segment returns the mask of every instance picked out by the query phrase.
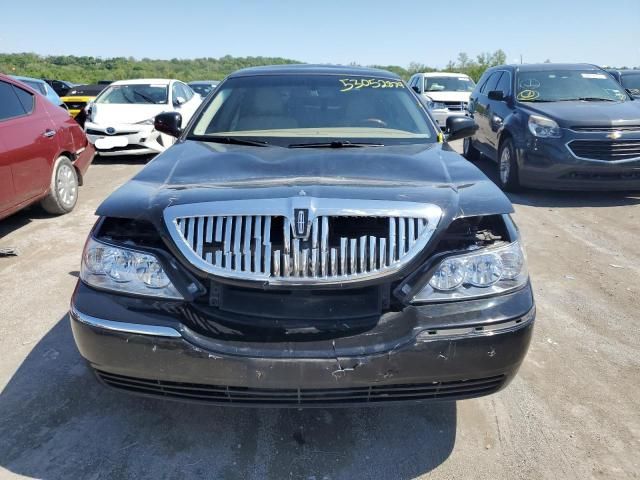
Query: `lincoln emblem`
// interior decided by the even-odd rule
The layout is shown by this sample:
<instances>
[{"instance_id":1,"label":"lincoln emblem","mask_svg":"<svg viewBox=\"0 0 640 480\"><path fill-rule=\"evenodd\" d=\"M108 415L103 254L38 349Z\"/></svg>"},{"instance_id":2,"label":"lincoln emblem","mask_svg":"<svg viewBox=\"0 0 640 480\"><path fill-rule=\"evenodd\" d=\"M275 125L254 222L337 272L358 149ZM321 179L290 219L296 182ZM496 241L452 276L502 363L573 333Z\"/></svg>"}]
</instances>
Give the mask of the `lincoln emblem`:
<instances>
[{"instance_id":1,"label":"lincoln emblem","mask_svg":"<svg viewBox=\"0 0 640 480\"><path fill-rule=\"evenodd\" d=\"M306 237L307 233L307 229L308 217L309 213L308 209L295 209L294 213L295 221L294 219L295 231L295 236L301 238Z\"/></svg>"}]
</instances>

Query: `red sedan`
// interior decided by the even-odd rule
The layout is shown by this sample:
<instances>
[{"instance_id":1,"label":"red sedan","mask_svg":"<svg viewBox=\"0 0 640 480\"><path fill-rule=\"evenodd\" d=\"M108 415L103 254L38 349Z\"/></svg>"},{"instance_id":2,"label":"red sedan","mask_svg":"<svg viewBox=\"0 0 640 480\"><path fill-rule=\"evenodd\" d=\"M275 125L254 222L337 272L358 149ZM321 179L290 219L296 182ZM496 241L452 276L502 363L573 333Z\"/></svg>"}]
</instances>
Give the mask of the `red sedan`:
<instances>
[{"instance_id":1,"label":"red sedan","mask_svg":"<svg viewBox=\"0 0 640 480\"><path fill-rule=\"evenodd\" d=\"M51 214L62 214L70 212L77 202L78 188L94 156L94 149L79 126L65 110L55 105L27 86L0 73L0 220L29 205L39 201L44 209Z\"/></svg>"}]
</instances>

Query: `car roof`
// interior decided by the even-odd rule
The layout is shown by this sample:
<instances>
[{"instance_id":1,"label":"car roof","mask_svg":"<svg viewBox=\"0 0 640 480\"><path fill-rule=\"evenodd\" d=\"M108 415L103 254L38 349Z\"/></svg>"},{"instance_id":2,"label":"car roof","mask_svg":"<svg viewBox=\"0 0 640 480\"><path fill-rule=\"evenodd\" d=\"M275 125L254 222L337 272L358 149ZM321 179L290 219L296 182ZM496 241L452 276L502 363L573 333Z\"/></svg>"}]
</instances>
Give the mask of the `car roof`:
<instances>
[{"instance_id":1,"label":"car roof","mask_svg":"<svg viewBox=\"0 0 640 480\"><path fill-rule=\"evenodd\" d=\"M23 76L10 75L11 78L21 81L29 81L43 84L47 84L44 80L36 78Z\"/></svg>"},{"instance_id":2,"label":"car roof","mask_svg":"<svg viewBox=\"0 0 640 480\"><path fill-rule=\"evenodd\" d=\"M108 85L98 84L89 84L85 85L78 85L70 88L70 89L64 97L85 96L96 96L109 86Z\"/></svg>"},{"instance_id":3,"label":"car roof","mask_svg":"<svg viewBox=\"0 0 640 480\"><path fill-rule=\"evenodd\" d=\"M298 74L321 75L342 75L365 76L373 76L397 80L401 77L391 72L380 69L365 67L330 65L296 64L287 64L285 65L279 65L252 67L242 69L232 73L229 77L257 76L258 75L293 75Z\"/></svg>"},{"instance_id":4,"label":"car roof","mask_svg":"<svg viewBox=\"0 0 640 480\"><path fill-rule=\"evenodd\" d=\"M215 85L220 83L220 81L216 80L197 80L199 81L194 81L188 82L188 85L199 85L197 84L206 85Z\"/></svg>"},{"instance_id":5,"label":"car roof","mask_svg":"<svg viewBox=\"0 0 640 480\"><path fill-rule=\"evenodd\" d=\"M584 63L533 63L531 64L511 64L492 67L491 70L496 69L510 68L515 70L524 72L529 71L573 70L588 70L599 71L603 69L595 65Z\"/></svg>"},{"instance_id":6,"label":"car roof","mask_svg":"<svg viewBox=\"0 0 640 480\"><path fill-rule=\"evenodd\" d=\"M615 69L607 68L606 70L609 72L613 72L618 73L621 75L632 74L640 74L640 69Z\"/></svg>"},{"instance_id":7,"label":"car roof","mask_svg":"<svg viewBox=\"0 0 640 480\"><path fill-rule=\"evenodd\" d=\"M111 83L111 85L120 85L141 84L150 84L169 85L175 79L164 79L146 78L141 79L121 80ZM102 85L106 87L108 85Z\"/></svg>"},{"instance_id":8,"label":"car roof","mask_svg":"<svg viewBox=\"0 0 640 480\"><path fill-rule=\"evenodd\" d=\"M461 73L449 72L425 72L420 74L426 77L462 77L469 78L469 76L465 74Z\"/></svg>"}]
</instances>

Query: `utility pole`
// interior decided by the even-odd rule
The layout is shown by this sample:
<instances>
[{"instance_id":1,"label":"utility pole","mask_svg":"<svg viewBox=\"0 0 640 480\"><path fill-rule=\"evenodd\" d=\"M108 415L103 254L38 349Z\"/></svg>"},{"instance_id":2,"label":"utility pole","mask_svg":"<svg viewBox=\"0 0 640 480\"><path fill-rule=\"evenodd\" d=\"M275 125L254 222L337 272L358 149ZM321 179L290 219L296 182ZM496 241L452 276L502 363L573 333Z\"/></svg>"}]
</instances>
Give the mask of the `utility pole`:
<instances>
[{"instance_id":1,"label":"utility pole","mask_svg":"<svg viewBox=\"0 0 640 480\"><path fill-rule=\"evenodd\" d=\"M524 55L520 54L520 64L523 64L523 56Z\"/></svg>"}]
</instances>

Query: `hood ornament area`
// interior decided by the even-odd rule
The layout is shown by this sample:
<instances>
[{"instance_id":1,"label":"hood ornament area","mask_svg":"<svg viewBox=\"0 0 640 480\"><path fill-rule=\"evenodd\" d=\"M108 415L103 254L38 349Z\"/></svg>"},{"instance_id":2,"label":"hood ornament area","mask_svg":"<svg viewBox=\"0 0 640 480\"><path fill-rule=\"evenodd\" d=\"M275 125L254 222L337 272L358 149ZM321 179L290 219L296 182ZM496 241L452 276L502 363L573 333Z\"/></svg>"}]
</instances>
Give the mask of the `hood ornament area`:
<instances>
[{"instance_id":1,"label":"hood ornament area","mask_svg":"<svg viewBox=\"0 0 640 480\"><path fill-rule=\"evenodd\" d=\"M622 136L622 132L620 131L615 131L607 135L607 138L614 140L620 139Z\"/></svg>"},{"instance_id":2,"label":"hood ornament area","mask_svg":"<svg viewBox=\"0 0 640 480\"><path fill-rule=\"evenodd\" d=\"M294 238L304 239L306 240L308 236L309 216L309 209L303 208L294 209Z\"/></svg>"}]
</instances>

